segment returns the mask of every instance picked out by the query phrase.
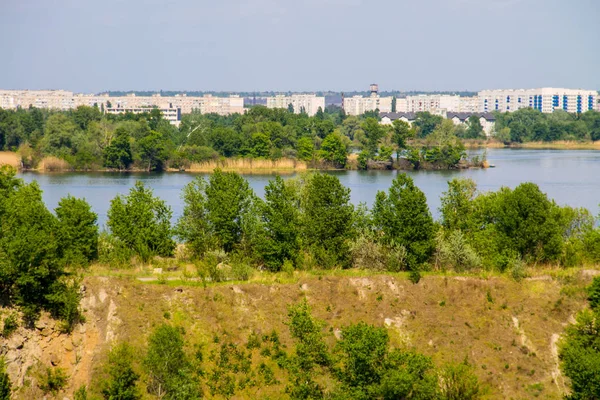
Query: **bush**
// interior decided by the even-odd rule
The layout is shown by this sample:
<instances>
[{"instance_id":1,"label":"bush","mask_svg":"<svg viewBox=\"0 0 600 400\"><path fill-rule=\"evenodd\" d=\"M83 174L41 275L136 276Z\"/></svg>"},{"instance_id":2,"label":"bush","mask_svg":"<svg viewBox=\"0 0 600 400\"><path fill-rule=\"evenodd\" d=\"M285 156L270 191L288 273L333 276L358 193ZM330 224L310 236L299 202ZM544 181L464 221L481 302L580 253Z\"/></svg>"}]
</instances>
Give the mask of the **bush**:
<instances>
[{"instance_id":1,"label":"bush","mask_svg":"<svg viewBox=\"0 0 600 400\"><path fill-rule=\"evenodd\" d=\"M55 395L65 387L67 383L68 378L64 370L60 368L52 368L48 367L50 368L46 368L45 373L40 378L39 388L45 393L51 393Z\"/></svg>"},{"instance_id":2,"label":"bush","mask_svg":"<svg viewBox=\"0 0 600 400\"><path fill-rule=\"evenodd\" d=\"M113 234L130 248L146 262L155 255L166 256L172 256L176 244L171 237L172 233L170 222L172 214L171 208L162 200L153 196L152 190L145 187L143 183L138 181L127 196L118 196L113 199L109 210L107 224Z\"/></svg>"},{"instance_id":3,"label":"bush","mask_svg":"<svg viewBox=\"0 0 600 400\"><path fill-rule=\"evenodd\" d=\"M359 268L369 269L377 271L382 271L386 270L388 257L384 248L382 245L374 240L373 235L367 234L363 234L350 244L350 251L352 258L352 267Z\"/></svg>"},{"instance_id":4,"label":"bush","mask_svg":"<svg viewBox=\"0 0 600 400\"><path fill-rule=\"evenodd\" d=\"M460 230L456 230L449 233L447 238L444 237L445 232L441 229L436 236L436 265L443 270L449 269L457 272L461 272L465 270L471 270L481 265L481 259L467 242L466 238Z\"/></svg>"},{"instance_id":5,"label":"bush","mask_svg":"<svg viewBox=\"0 0 600 400\"><path fill-rule=\"evenodd\" d=\"M5 369L4 359L0 359L0 400L10 400L12 390L11 386L11 382L8 374Z\"/></svg>"},{"instance_id":6,"label":"bush","mask_svg":"<svg viewBox=\"0 0 600 400\"><path fill-rule=\"evenodd\" d=\"M600 277L594 277L592 284L588 288L588 298L591 310L600 310Z\"/></svg>"},{"instance_id":7,"label":"bush","mask_svg":"<svg viewBox=\"0 0 600 400\"><path fill-rule=\"evenodd\" d=\"M475 400L481 398L481 392L478 380L471 367L466 361L459 364L449 364L443 368L439 376L440 398L444 400Z\"/></svg>"},{"instance_id":8,"label":"bush","mask_svg":"<svg viewBox=\"0 0 600 400\"><path fill-rule=\"evenodd\" d=\"M18 322L17 315L13 313L11 313L4 319L3 323L3 327L1 335L3 338L8 339L18 328Z\"/></svg>"},{"instance_id":9,"label":"bush","mask_svg":"<svg viewBox=\"0 0 600 400\"><path fill-rule=\"evenodd\" d=\"M119 344L111 349L108 359L107 372L110 378L104 384L102 391L103 397L108 400L116 399L123 400L136 400L142 398L136 386L139 376L134 370L132 366L133 354L133 350L126 344Z\"/></svg>"},{"instance_id":10,"label":"bush","mask_svg":"<svg viewBox=\"0 0 600 400\"><path fill-rule=\"evenodd\" d=\"M119 240L113 235L107 232L102 232L99 237L98 246L99 263L109 266L110 268L119 269L131 267L131 260L134 255L133 251L123 242Z\"/></svg>"}]
</instances>

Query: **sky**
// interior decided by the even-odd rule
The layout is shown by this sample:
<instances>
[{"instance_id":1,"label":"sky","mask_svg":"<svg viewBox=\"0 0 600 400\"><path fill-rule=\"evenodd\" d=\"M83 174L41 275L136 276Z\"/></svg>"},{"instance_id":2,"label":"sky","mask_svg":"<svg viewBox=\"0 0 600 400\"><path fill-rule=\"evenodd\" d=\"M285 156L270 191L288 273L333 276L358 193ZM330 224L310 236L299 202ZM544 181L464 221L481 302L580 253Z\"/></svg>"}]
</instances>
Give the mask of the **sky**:
<instances>
[{"instance_id":1,"label":"sky","mask_svg":"<svg viewBox=\"0 0 600 400\"><path fill-rule=\"evenodd\" d=\"M457 91L508 88L563 87L600 90L600 1L596 0L0 0L0 89L63 89L78 92L100 92L110 90L299 91L331 90L336 91L367 90L370 83L378 83L381 90Z\"/></svg>"}]
</instances>

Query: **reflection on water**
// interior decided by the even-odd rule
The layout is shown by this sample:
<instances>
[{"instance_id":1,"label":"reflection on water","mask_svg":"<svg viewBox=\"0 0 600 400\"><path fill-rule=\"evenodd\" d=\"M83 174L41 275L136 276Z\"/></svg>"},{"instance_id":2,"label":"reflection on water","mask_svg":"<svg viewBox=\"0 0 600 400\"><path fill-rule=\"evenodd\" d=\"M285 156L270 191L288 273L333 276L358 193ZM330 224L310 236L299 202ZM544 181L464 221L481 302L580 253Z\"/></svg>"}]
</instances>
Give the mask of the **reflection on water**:
<instances>
[{"instance_id":1,"label":"reflection on water","mask_svg":"<svg viewBox=\"0 0 600 400\"><path fill-rule=\"evenodd\" d=\"M480 191L495 190L503 186L514 187L523 182L534 182L560 204L588 208L593 214L597 214L600 201L600 152L591 150L536 150L514 149L488 149L488 161L497 167L483 170L443 171L412 171L408 172L427 196L429 205L434 216L438 216L439 197L446 189L448 180L457 177L471 178L477 182ZM181 214L183 206L180 196L182 188L197 176L207 174L177 173L51 173L43 174L27 172L19 175L27 182L37 180L44 192L44 199L49 207L54 208L60 199L68 194L78 197L84 197L98 214L100 225L104 224L111 199L118 194L126 194L138 179L153 188L156 195L165 200L173 208L175 220ZM351 198L354 203L364 202L371 205L378 190L387 190L398 171L336 171L328 173L336 175L344 185L351 189ZM256 195L263 196L264 187L275 174L252 174L245 176ZM285 174L285 180L295 175Z\"/></svg>"}]
</instances>

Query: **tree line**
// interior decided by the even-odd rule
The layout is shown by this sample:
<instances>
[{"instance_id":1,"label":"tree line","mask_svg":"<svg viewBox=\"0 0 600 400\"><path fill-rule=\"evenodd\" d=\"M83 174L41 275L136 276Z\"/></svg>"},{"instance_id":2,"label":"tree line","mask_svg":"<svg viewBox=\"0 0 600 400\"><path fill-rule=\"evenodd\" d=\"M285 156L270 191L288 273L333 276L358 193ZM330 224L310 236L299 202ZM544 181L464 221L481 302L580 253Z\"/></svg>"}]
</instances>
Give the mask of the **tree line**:
<instances>
[{"instance_id":1,"label":"tree line","mask_svg":"<svg viewBox=\"0 0 600 400\"><path fill-rule=\"evenodd\" d=\"M571 113L561 110L557 110L552 113L546 113L530 108L525 108L509 113L496 113L495 137L506 143L520 143L532 141L543 141L547 142L561 140L586 141L595 141L600 140L600 113L592 110L581 113Z\"/></svg>"}]
</instances>

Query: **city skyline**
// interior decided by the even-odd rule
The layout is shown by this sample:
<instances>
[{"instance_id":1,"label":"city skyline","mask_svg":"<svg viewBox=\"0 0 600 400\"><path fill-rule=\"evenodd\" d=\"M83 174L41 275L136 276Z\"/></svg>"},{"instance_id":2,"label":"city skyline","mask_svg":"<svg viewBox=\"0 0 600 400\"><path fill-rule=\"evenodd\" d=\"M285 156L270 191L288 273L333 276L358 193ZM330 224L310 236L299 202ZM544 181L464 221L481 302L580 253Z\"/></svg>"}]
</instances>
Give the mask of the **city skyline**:
<instances>
[{"instance_id":1,"label":"city skyline","mask_svg":"<svg viewBox=\"0 0 600 400\"><path fill-rule=\"evenodd\" d=\"M600 90L600 77L595 70L600 63L600 55L593 51L600 29L595 20L600 8L594 0L577 0L568 4L558 0L464 0L390 1L335 0L296 2L289 0L224 1L219 3L185 0L167 2L154 0L144 2L111 0L89 3L61 0L52 3L32 0L0 5L0 34L6 39L0 45L4 60L0 67L0 87L7 89L58 89L95 93L124 90L214 91L237 92L267 91L298 92L359 90L376 81L384 91L475 91L492 88L565 87Z\"/></svg>"}]
</instances>

